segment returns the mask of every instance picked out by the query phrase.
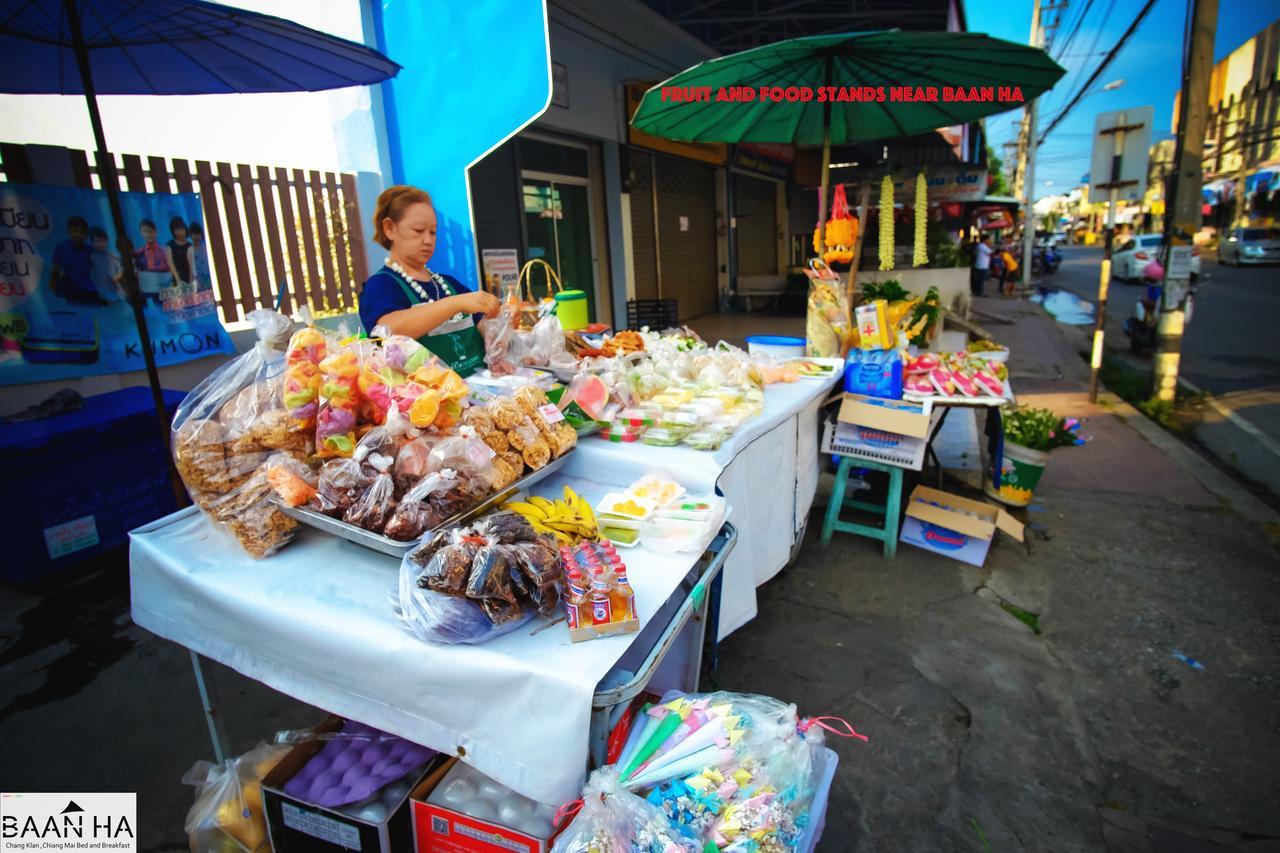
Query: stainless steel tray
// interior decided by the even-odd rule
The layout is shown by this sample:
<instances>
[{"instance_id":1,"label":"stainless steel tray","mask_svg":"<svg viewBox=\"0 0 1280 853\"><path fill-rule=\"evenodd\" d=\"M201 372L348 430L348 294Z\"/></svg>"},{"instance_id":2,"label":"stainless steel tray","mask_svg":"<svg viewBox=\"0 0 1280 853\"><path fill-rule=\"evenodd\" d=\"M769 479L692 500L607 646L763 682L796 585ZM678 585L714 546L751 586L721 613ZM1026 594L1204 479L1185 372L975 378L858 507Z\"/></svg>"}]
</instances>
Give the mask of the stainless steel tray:
<instances>
[{"instance_id":1,"label":"stainless steel tray","mask_svg":"<svg viewBox=\"0 0 1280 853\"><path fill-rule=\"evenodd\" d=\"M302 523L378 552L400 559L410 550L417 546L420 539L405 541L394 540L305 507L291 507L284 504L278 497L273 495L271 499L282 512ZM475 505L445 520L439 525L424 532L424 537L437 529L466 522L480 515L507 500L520 491L528 488L557 471L577 450L571 449L559 458L552 460L542 469L528 473L504 489L491 494Z\"/></svg>"}]
</instances>

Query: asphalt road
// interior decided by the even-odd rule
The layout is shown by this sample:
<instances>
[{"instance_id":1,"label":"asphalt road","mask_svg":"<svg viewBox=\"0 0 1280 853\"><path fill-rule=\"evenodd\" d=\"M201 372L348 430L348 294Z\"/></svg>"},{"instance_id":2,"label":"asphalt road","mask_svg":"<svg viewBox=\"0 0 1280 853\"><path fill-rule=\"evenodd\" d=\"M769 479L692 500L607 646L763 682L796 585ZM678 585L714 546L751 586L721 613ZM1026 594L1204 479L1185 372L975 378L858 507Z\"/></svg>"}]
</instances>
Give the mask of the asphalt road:
<instances>
[{"instance_id":1,"label":"asphalt road","mask_svg":"<svg viewBox=\"0 0 1280 853\"><path fill-rule=\"evenodd\" d=\"M1280 267L1227 267L1205 258L1191 323L1185 333L1181 375L1215 395L1280 386L1280 351L1273 337L1280 314ZM1043 284L1061 287L1095 301L1102 253L1100 249L1069 247L1063 249L1064 261L1056 275L1043 277ZM1143 287L1135 283L1113 282L1108 303L1107 344L1118 349L1128 347L1122 329L1123 320L1130 315ZM1142 357L1150 362L1150 353Z\"/></svg>"}]
</instances>

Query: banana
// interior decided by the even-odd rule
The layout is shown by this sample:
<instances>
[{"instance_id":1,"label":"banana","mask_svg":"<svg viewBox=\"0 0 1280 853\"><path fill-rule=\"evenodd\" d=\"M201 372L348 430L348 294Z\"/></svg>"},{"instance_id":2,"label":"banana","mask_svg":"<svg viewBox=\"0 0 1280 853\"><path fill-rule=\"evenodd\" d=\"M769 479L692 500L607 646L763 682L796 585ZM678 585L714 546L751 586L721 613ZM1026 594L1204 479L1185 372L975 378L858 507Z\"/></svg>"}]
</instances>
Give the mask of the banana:
<instances>
[{"instance_id":1,"label":"banana","mask_svg":"<svg viewBox=\"0 0 1280 853\"><path fill-rule=\"evenodd\" d=\"M555 513L555 503L543 497L537 496L530 496L528 502L542 510L549 515Z\"/></svg>"},{"instance_id":2,"label":"banana","mask_svg":"<svg viewBox=\"0 0 1280 853\"><path fill-rule=\"evenodd\" d=\"M566 504L573 505L576 503L577 495L566 483L563 488L563 496Z\"/></svg>"},{"instance_id":3,"label":"banana","mask_svg":"<svg viewBox=\"0 0 1280 853\"><path fill-rule=\"evenodd\" d=\"M530 520L542 520L546 518L547 514L543 509L528 502L513 501L505 504L504 508L516 512Z\"/></svg>"}]
</instances>

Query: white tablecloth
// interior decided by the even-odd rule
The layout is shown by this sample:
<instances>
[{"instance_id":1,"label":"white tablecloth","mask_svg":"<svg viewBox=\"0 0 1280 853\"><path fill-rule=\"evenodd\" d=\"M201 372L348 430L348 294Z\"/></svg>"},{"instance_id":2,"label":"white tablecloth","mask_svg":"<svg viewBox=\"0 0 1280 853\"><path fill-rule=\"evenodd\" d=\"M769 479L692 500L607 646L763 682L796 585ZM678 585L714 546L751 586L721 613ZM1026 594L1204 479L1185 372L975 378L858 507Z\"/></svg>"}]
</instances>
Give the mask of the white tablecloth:
<instances>
[{"instance_id":1,"label":"white tablecloth","mask_svg":"<svg viewBox=\"0 0 1280 853\"><path fill-rule=\"evenodd\" d=\"M557 805L579 796L587 763L589 718L595 688L639 635L633 634L572 644L563 623L534 634L547 620L538 619L510 634L477 646L422 643L402 629L393 615L389 595L398 577L399 561L307 528L290 544L267 560L255 561L197 511L188 508L131 533L132 612L135 623L300 700L451 754L465 748L466 762L522 794ZM694 565L695 555L662 555L640 547L624 552L642 623L645 627ZM610 490L603 471L591 481L556 475L533 488L536 494L557 495L565 481L593 502Z\"/></svg>"},{"instance_id":2,"label":"white tablecloth","mask_svg":"<svg viewBox=\"0 0 1280 853\"><path fill-rule=\"evenodd\" d=\"M636 443L613 443L592 435L582 439L567 472L590 478L594 472L608 471L613 478L628 482L649 471L665 472L690 488L710 492L719 487L731 508L739 539L724 568L719 630L721 639L756 616L756 589L788 564L793 544L802 531L815 495L818 478L818 408L840 380L839 376L828 380L808 379L766 387L764 413L746 424L715 452L700 451L684 446L665 448Z\"/></svg>"}]
</instances>

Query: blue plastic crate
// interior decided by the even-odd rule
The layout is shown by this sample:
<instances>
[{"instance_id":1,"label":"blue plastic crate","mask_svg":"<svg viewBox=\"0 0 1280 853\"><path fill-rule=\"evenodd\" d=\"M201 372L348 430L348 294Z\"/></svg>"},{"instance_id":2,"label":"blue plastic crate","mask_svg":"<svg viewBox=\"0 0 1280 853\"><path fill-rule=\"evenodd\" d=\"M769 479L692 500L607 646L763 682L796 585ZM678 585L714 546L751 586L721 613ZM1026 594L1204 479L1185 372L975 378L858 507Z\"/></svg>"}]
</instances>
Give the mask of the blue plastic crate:
<instances>
[{"instance_id":1,"label":"blue plastic crate","mask_svg":"<svg viewBox=\"0 0 1280 853\"><path fill-rule=\"evenodd\" d=\"M822 748L814 770L819 780L809 812L809 821L797 850L806 853L813 853L823 834L830 793L838 763L838 755L830 748Z\"/></svg>"},{"instance_id":2,"label":"blue plastic crate","mask_svg":"<svg viewBox=\"0 0 1280 853\"><path fill-rule=\"evenodd\" d=\"M128 531L177 509L167 469L168 448L162 444L149 387L132 387L86 398L83 409L39 420L0 424L0 477L12 497L0 524L7 558L0 562L0 580L27 584L70 567L91 555L126 542ZM185 392L165 391L165 401L171 415Z\"/></svg>"}]
</instances>

